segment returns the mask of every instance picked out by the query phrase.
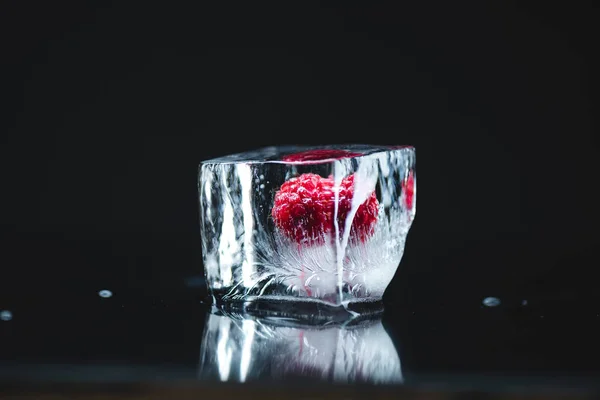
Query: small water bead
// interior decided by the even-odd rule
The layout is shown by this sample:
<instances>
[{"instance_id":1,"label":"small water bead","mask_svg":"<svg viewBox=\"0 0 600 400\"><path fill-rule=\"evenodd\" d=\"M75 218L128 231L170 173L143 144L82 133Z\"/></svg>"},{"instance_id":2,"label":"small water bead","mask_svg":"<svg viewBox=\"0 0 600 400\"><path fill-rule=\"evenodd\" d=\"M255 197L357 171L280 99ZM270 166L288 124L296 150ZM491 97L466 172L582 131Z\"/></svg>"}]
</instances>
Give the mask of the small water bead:
<instances>
[{"instance_id":1,"label":"small water bead","mask_svg":"<svg viewBox=\"0 0 600 400\"><path fill-rule=\"evenodd\" d=\"M483 305L487 306L488 307L495 307L501 304L501 300L495 297L488 297L483 300Z\"/></svg>"},{"instance_id":2,"label":"small water bead","mask_svg":"<svg viewBox=\"0 0 600 400\"><path fill-rule=\"evenodd\" d=\"M98 292L98 295L103 298L108 298L112 297L113 293L109 290L102 290Z\"/></svg>"},{"instance_id":3,"label":"small water bead","mask_svg":"<svg viewBox=\"0 0 600 400\"><path fill-rule=\"evenodd\" d=\"M11 311L7 310L3 310L1 311L0 312L0 320L4 321L8 321L12 320L13 316Z\"/></svg>"}]
</instances>

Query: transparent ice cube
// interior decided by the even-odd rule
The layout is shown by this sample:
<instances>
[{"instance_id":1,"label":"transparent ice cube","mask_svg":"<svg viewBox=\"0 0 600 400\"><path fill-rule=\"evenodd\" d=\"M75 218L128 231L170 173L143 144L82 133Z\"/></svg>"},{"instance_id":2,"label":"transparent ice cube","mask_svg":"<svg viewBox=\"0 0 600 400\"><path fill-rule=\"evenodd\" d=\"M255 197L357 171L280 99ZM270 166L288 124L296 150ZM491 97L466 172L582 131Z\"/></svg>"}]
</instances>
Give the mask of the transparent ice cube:
<instances>
[{"instance_id":1,"label":"transparent ice cube","mask_svg":"<svg viewBox=\"0 0 600 400\"><path fill-rule=\"evenodd\" d=\"M320 307L348 307L380 302L386 288L392 279L403 255L406 237L415 215L416 193L415 148L408 146L385 147L365 145L310 147L272 147L201 162L198 182L201 217L201 229L204 270L210 292L217 303L232 306L255 302L263 304L289 302Z\"/></svg>"},{"instance_id":2,"label":"transparent ice cube","mask_svg":"<svg viewBox=\"0 0 600 400\"><path fill-rule=\"evenodd\" d=\"M392 340L384 328L380 319L366 319L351 323L320 326L296 324L285 319L252 318L247 315L211 313L208 317L205 327L200 356L199 371L200 378L211 381L218 380L226 382L244 382L272 380L311 379L321 381L341 383L398 384L403 382L401 360Z\"/></svg>"}]
</instances>

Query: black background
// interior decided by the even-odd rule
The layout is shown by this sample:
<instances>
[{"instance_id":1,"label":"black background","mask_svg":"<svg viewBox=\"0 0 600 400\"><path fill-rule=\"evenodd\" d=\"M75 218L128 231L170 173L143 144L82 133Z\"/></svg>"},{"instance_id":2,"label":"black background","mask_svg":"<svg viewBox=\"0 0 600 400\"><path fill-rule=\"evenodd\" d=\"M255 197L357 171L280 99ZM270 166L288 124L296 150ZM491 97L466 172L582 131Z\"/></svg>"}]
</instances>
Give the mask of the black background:
<instances>
[{"instance_id":1,"label":"black background","mask_svg":"<svg viewBox=\"0 0 600 400\"><path fill-rule=\"evenodd\" d=\"M462 1L378 2L160 2L4 1L0 7L1 77L0 207L1 238L0 308L38 310L49 303L72 310L90 306L83 299L104 288L136 301L183 303L189 298L189 279L202 273L196 185L197 165L204 159L269 145L356 143L415 145L418 156L418 214L409 236L404 259L386 295L389 315L399 310L436 309L439 323L451 327L451 315L462 313L475 325L483 297L496 296L508 307L519 308L523 299L531 302L528 317L556 314L556 319L535 332L563 332L565 336L537 337L531 342L554 347L556 353L575 358L576 350L560 350L559 339L577 346L577 336L598 324L597 266L599 212L598 171L592 60L598 15L591 3L503 2ZM448 333L443 345L469 340L461 330ZM159 329L150 325L131 329Z\"/></svg>"}]
</instances>

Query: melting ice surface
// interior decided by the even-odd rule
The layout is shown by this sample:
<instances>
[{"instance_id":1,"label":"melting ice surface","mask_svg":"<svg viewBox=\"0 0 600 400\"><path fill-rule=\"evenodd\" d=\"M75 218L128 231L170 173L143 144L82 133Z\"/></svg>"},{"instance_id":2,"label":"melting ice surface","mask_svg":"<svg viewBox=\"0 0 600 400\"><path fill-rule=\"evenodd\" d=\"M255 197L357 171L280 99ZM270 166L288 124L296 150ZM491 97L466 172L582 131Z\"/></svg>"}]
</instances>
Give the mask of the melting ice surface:
<instances>
[{"instance_id":1,"label":"melting ice surface","mask_svg":"<svg viewBox=\"0 0 600 400\"><path fill-rule=\"evenodd\" d=\"M199 376L204 379L239 382L270 379L275 380L293 378L313 378L317 380L345 383L361 382L379 384L397 384L403 382L403 378L400 358L392 341L379 320L365 321L357 326L346 326L306 327L287 324L283 321L272 321L240 316L210 314L205 328L200 357Z\"/></svg>"},{"instance_id":2,"label":"melting ice surface","mask_svg":"<svg viewBox=\"0 0 600 400\"><path fill-rule=\"evenodd\" d=\"M202 162L199 176L202 246L205 272L209 288L216 299L226 301L245 300L285 300L318 302L337 306L357 302L379 301L393 277L403 255L406 237L415 215L415 198L405 188L409 175L415 176L415 152L413 147L377 147L365 145L353 145L333 148L347 150L361 155L307 163L282 161L283 156L311 149L294 147L274 147L210 160ZM335 202L333 221L334 228L319 244L298 243L281 233L274 224L271 213L275 194L285 181L307 172L333 178ZM379 209L373 233L364 241L351 237L350 230L358 209L373 192L376 193ZM338 194L340 181L354 174L353 196L351 207L344 220L338 222Z\"/></svg>"}]
</instances>

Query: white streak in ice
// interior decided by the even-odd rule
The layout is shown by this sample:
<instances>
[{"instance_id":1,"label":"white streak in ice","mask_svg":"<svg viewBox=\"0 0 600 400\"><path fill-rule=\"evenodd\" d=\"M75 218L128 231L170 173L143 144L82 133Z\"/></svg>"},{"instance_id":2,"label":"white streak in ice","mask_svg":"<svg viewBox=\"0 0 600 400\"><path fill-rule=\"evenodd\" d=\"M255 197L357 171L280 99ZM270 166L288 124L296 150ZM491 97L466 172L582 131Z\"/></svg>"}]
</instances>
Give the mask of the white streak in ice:
<instances>
[{"instance_id":1,"label":"white streak in ice","mask_svg":"<svg viewBox=\"0 0 600 400\"><path fill-rule=\"evenodd\" d=\"M241 185L241 203L244 231L244 237L243 241L244 245L244 256L242 264L242 281L245 287L249 287L253 285L252 279L254 262L254 257L252 241L253 232L254 226L253 228L252 194L252 172L249 164L239 164L237 167L240 185Z\"/></svg>"}]
</instances>

